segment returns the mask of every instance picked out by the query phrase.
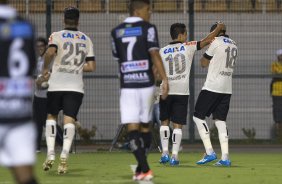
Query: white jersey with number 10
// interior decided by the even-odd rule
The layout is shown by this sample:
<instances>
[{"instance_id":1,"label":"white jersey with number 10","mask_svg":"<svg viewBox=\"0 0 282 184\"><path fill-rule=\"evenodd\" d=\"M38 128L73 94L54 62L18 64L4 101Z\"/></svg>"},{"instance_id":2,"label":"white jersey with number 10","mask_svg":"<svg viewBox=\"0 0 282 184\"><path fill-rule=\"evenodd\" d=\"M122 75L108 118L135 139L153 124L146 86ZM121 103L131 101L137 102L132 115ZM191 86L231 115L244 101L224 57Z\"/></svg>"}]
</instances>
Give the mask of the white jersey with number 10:
<instances>
[{"instance_id":1,"label":"white jersey with number 10","mask_svg":"<svg viewBox=\"0 0 282 184\"><path fill-rule=\"evenodd\" d=\"M207 50L205 54L211 57L213 57L212 58L209 65L207 77L204 85L202 89L203 89L214 92L228 94L232 94L232 78L233 72L237 58L238 53L236 43L231 39L227 37L221 36L220 37L216 37Z\"/></svg>"},{"instance_id":2,"label":"white jersey with number 10","mask_svg":"<svg viewBox=\"0 0 282 184\"><path fill-rule=\"evenodd\" d=\"M189 80L191 65L193 60L194 54L197 49L197 41L191 41L193 42L179 43L172 43L160 49L160 53L169 82L169 95L189 95Z\"/></svg>"}]
</instances>

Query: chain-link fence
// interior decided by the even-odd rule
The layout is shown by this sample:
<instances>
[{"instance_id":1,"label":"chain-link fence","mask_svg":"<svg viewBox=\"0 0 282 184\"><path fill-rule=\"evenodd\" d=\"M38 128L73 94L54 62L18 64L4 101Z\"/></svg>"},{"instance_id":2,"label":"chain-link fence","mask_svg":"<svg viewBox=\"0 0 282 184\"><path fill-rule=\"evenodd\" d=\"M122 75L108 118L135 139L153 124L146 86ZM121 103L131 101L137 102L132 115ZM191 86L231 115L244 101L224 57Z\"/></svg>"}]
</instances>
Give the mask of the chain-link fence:
<instances>
[{"instance_id":1,"label":"chain-link fence","mask_svg":"<svg viewBox=\"0 0 282 184\"><path fill-rule=\"evenodd\" d=\"M233 82L233 92L230 110L227 121L231 139L246 139L242 129L254 129L256 133L255 139L270 139L273 122L272 113L272 103L269 89L272 76L270 70L271 62L276 59L275 51L282 48L282 0L151 0L153 13L151 19L158 29L161 46L165 46L170 40L169 29L171 24L178 22L185 23L191 32L195 40L200 40L208 34L210 26L217 21L223 21L227 26L227 33L238 43L239 54ZM117 77L118 69L117 63L114 62L111 55L110 34L111 29L122 21L127 16L127 6L128 0L25 0L10 0L11 4L18 9L21 14L31 20L35 25L38 36L45 36L51 32L63 29L63 9L67 6L71 5L79 7L81 14L79 29L93 40L97 63L97 69L94 73L85 75L84 79L86 91L84 101L78 117L84 127L89 129L95 124L97 131L94 140L111 140L114 136L119 123L119 82ZM196 99L203 84L207 70L200 67L199 60L204 51L198 51L195 56L195 75L191 76L195 78L195 88L194 93ZM189 130L187 125L183 132L184 139L189 139L193 130ZM47 6L50 2L51 15L46 12ZM189 24L189 20L194 20L194 24ZM195 130L196 140L198 135Z\"/></svg>"}]
</instances>

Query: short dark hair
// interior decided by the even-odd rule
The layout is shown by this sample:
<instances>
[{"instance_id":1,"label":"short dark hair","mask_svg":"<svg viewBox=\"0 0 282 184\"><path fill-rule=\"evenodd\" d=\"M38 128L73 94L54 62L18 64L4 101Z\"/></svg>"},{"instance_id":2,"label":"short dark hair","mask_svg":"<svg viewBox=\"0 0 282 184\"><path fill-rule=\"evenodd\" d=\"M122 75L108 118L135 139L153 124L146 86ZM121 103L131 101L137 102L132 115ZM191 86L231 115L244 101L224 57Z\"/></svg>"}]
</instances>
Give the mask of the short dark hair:
<instances>
[{"instance_id":1,"label":"short dark hair","mask_svg":"<svg viewBox=\"0 0 282 184\"><path fill-rule=\"evenodd\" d=\"M171 37L173 40L178 38L179 33L180 34L183 34L187 31L186 28L185 24L181 23L175 23L171 25L170 29L170 33Z\"/></svg>"},{"instance_id":2,"label":"short dark hair","mask_svg":"<svg viewBox=\"0 0 282 184\"><path fill-rule=\"evenodd\" d=\"M44 43L45 46L48 45L47 39L43 37L39 37L35 40L38 42L40 42Z\"/></svg>"},{"instance_id":3,"label":"short dark hair","mask_svg":"<svg viewBox=\"0 0 282 184\"><path fill-rule=\"evenodd\" d=\"M141 8L145 5L150 5L150 0L131 0L128 7L129 11L129 14L132 15L133 15L133 14L136 9L140 9Z\"/></svg>"},{"instance_id":4,"label":"short dark hair","mask_svg":"<svg viewBox=\"0 0 282 184\"><path fill-rule=\"evenodd\" d=\"M77 25L79 20L80 13L78 8L70 6L68 7L66 7L64 11L64 15L65 23L71 25Z\"/></svg>"},{"instance_id":5,"label":"short dark hair","mask_svg":"<svg viewBox=\"0 0 282 184\"><path fill-rule=\"evenodd\" d=\"M210 29L210 32L213 32L216 28L218 23L216 23L212 25ZM221 30L218 35L222 34L225 35L226 31L227 30Z\"/></svg>"}]
</instances>

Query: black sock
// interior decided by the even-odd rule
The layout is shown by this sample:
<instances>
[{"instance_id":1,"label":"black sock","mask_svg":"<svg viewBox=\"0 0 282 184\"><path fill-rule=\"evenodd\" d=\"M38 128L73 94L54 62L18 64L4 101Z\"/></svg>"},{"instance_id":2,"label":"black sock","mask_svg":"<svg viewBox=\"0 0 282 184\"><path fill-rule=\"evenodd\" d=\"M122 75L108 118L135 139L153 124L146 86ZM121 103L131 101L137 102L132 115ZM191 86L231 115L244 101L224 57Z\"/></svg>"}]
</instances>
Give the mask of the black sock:
<instances>
[{"instance_id":1,"label":"black sock","mask_svg":"<svg viewBox=\"0 0 282 184\"><path fill-rule=\"evenodd\" d=\"M139 165L141 167L141 171L144 173L148 172L150 170L149 167L146 156L145 157L145 152L144 148L143 141L140 134L137 130L133 131L128 132L128 136L130 141L130 147L138 163L138 167Z\"/></svg>"},{"instance_id":2,"label":"black sock","mask_svg":"<svg viewBox=\"0 0 282 184\"><path fill-rule=\"evenodd\" d=\"M142 131L141 136L144 142L145 154L147 155L149 151L151 144L152 140L152 136L151 132L147 132L145 133L143 132Z\"/></svg>"}]
</instances>

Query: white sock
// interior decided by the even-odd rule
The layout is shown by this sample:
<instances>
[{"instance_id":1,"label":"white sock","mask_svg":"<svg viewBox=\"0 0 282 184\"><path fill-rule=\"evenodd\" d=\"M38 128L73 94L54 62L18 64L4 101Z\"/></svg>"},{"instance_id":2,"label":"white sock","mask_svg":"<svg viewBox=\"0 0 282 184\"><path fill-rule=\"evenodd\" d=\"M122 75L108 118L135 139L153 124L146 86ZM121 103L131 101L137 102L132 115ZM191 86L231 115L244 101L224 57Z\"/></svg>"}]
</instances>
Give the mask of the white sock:
<instances>
[{"instance_id":1,"label":"white sock","mask_svg":"<svg viewBox=\"0 0 282 184\"><path fill-rule=\"evenodd\" d=\"M203 143L207 154L209 155L213 153L214 151L212 147L212 146L210 138L210 134L208 126L205 120L202 120L194 116L193 115L193 119L197 127L198 131Z\"/></svg>"},{"instance_id":2,"label":"white sock","mask_svg":"<svg viewBox=\"0 0 282 184\"><path fill-rule=\"evenodd\" d=\"M63 149L61 153L61 156L59 157L66 159L68 157L69 153L72 143L75 133L75 125L72 123L68 123L64 125L64 136L63 145Z\"/></svg>"},{"instance_id":3,"label":"white sock","mask_svg":"<svg viewBox=\"0 0 282 184\"><path fill-rule=\"evenodd\" d=\"M222 156L222 160L226 160L229 159L229 152L228 148L229 150L228 139L228 133L226 123L225 121L217 121L219 120L215 121L215 124L218 130L218 134L221 147Z\"/></svg>"},{"instance_id":4,"label":"white sock","mask_svg":"<svg viewBox=\"0 0 282 184\"><path fill-rule=\"evenodd\" d=\"M169 153L168 148L170 133L169 126L161 126L160 129L160 138L162 146L163 154L167 154Z\"/></svg>"},{"instance_id":5,"label":"white sock","mask_svg":"<svg viewBox=\"0 0 282 184\"><path fill-rule=\"evenodd\" d=\"M182 137L182 129L177 129L177 128L173 130L172 139L173 146L172 147L172 154L177 160L178 156L179 148L181 143Z\"/></svg>"},{"instance_id":6,"label":"white sock","mask_svg":"<svg viewBox=\"0 0 282 184\"><path fill-rule=\"evenodd\" d=\"M55 139L57 130L56 129L56 121L52 120L46 120L46 129L45 134L46 138L47 150L47 155L52 155L51 158L52 156L51 160L55 159L54 154L55 156ZM50 159L49 157L48 159Z\"/></svg>"}]
</instances>

